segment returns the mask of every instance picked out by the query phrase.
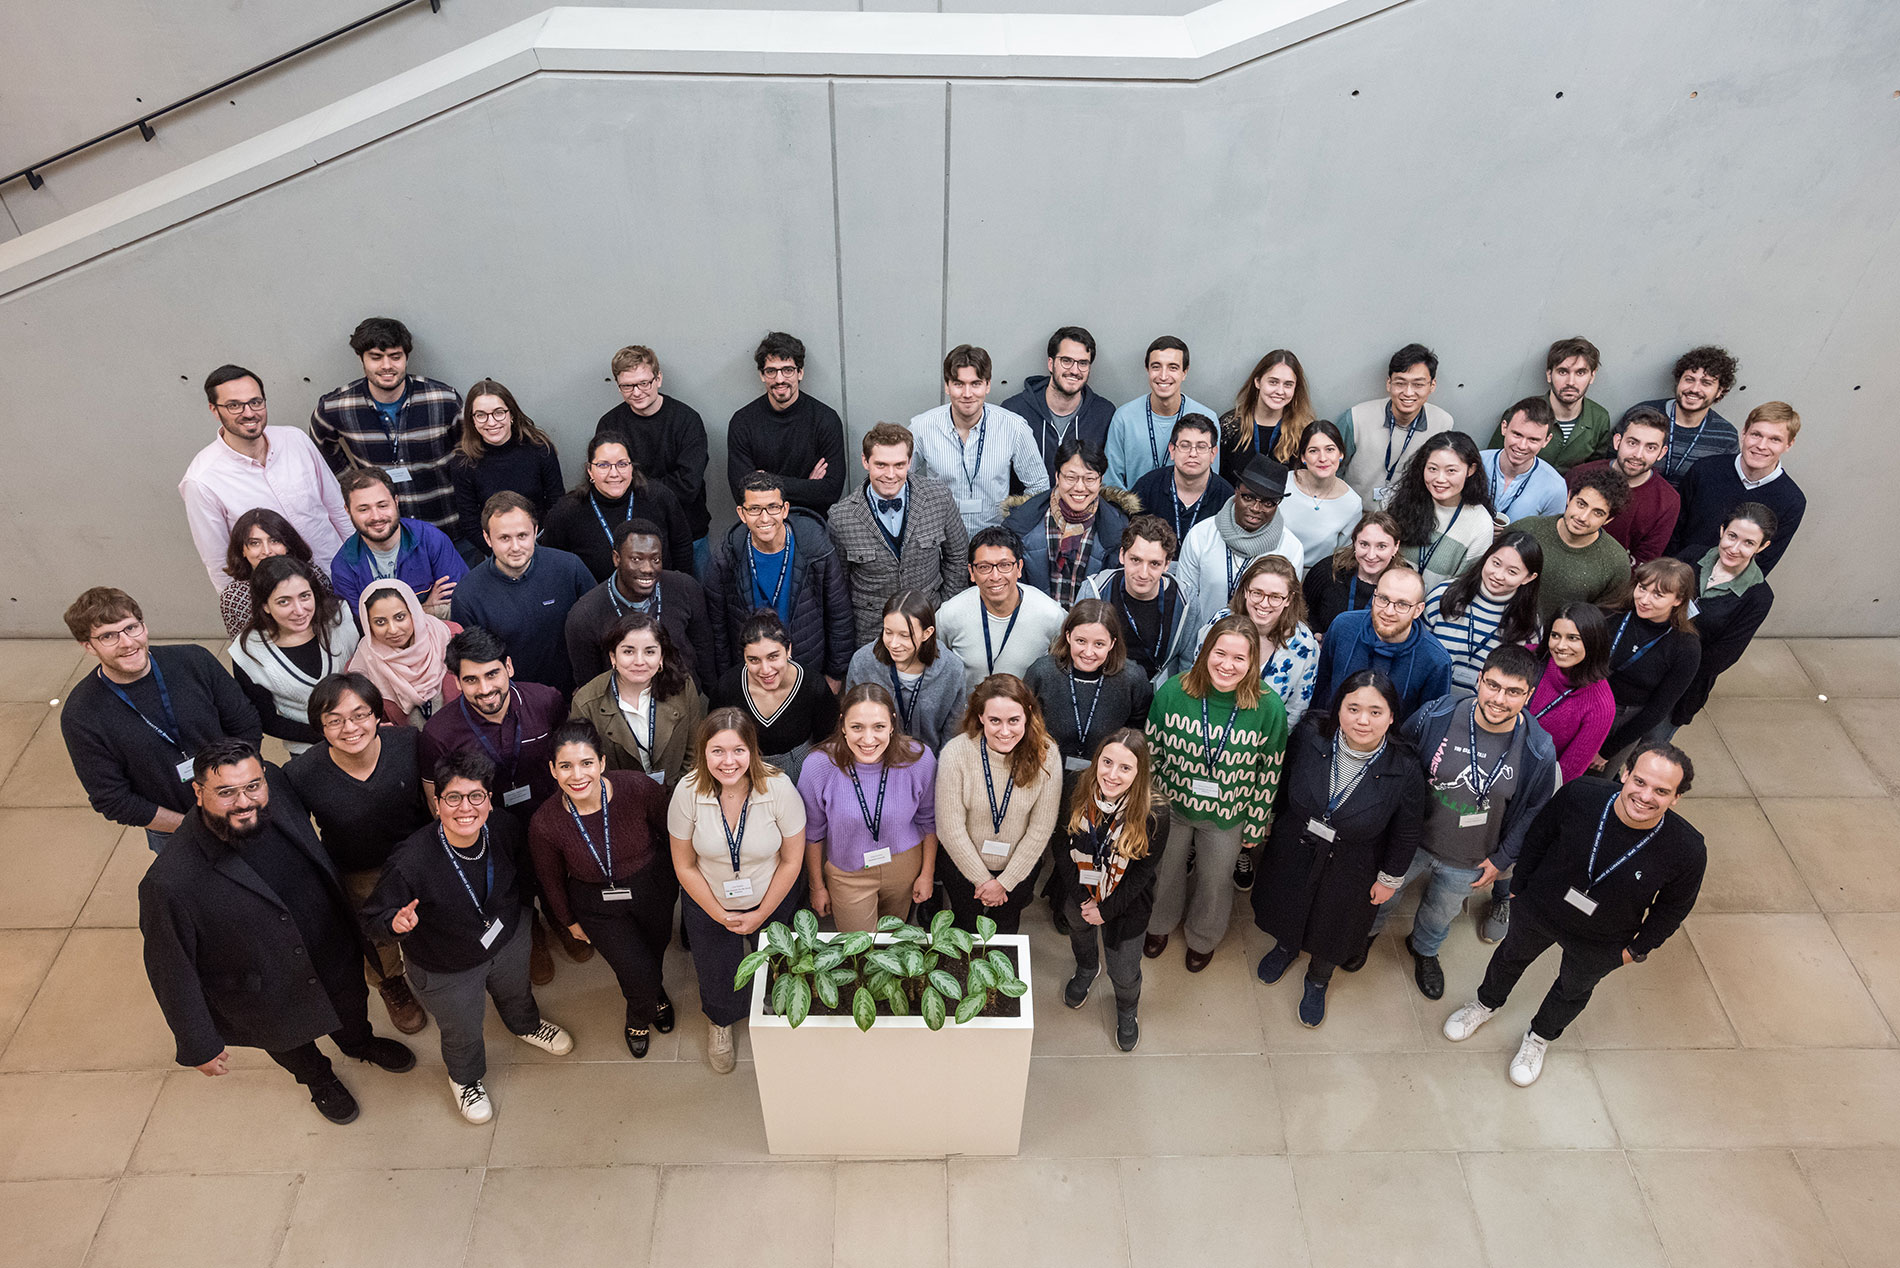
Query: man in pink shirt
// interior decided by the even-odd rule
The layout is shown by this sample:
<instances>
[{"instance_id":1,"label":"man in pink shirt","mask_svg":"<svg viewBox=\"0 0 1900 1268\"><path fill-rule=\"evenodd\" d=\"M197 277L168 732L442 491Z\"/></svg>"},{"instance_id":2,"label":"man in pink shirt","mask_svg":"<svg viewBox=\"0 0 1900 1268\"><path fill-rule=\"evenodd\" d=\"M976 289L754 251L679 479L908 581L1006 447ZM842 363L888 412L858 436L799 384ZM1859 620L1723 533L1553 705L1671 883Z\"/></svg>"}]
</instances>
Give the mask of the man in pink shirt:
<instances>
[{"instance_id":1,"label":"man in pink shirt","mask_svg":"<svg viewBox=\"0 0 1900 1268\"><path fill-rule=\"evenodd\" d=\"M336 480L308 435L292 427L267 427L267 408L261 379L251 371L229 363L213 371L204 383L209 407L220 426L216 438L194 457L179 485L193 542L206 568L214 589L221 592L230 579L224 571L231 528L240 515L259 506L276 510L302 535L316 560L327 563L354 530Z\"/></svg>"}]
</instances>

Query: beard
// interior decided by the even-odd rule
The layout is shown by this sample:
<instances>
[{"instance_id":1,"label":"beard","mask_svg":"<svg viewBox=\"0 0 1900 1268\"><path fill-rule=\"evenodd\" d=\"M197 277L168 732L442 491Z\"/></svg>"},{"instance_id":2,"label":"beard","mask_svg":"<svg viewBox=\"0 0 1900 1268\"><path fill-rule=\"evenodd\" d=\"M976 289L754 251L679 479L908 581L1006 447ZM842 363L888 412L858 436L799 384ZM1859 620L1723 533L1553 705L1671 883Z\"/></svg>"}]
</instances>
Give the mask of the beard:
<instances>
[{"instance_id":1,"label":"beard","mask_svg":"<svg viewBox=\"0 0 1900 1268\"><path fill-rule=\"evenodd\" d=\"M213 815L204 811L204 818L214 833L227 843L234 846L261 836L265 830L266 820L264 809L259 807L254 819L242 825L234 825L228 817Z\"/></svg>"}]
</instances>

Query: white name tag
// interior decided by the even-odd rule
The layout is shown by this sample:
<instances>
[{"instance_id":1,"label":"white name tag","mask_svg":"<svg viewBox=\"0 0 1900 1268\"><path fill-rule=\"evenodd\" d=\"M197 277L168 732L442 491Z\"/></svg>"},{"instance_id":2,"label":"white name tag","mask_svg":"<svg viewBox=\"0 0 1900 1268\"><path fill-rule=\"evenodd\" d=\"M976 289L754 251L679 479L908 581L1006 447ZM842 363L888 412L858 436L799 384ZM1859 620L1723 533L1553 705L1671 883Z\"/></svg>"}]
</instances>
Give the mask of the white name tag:
<instances>
[{"instance_id":1,"label":"white name tag","mask_svg":"<svg viewBox=\"0 0 1900 1268\"><path fill-rule=\"evenodd\" d=\"M1564 900L1587 916L1593 914L1599 904L1593 899L1573 887L1568 890Z\"/></svg>"},{"instance_id":2,"label":"white name tag","mask_svg":"<svg viewBox=\"0 0 1900 1268\"><path fill-rule=\"evenodd\" d=\"M1220 787L1214 780L1200 779L1190 779L1190 790L1192 794L1201 797L1216 798L1220 797Z\"/></svg>"},{"instance_id":3,"label":"white name tag","mask_svg":"<svg viewBox=\"0 0 1900 1268\"><path fill-rule=\"evenodd\" d=\"M1005 858L1009 856L1013 847L1009 842L994 840L986 840L981 843L981 852L982 856Z\"/></svg>"},{"instance_id":4,"label":"white name tag","mask_svg":"<svg viewBox=\"0 0 1900 1268\"><path fill-rule=\"evenodd\" d=\"M178 763L175 768L176 772L181 780L189 782L194 778L194 760L188 758Z\"/></svg>"},{"instance_id":5,"label":"white name tag","mask_svg":"<svg viewBox=\"0 0 1900 1268\"><path fill-rule=\"evenodd\" d=\"M724 896L729 899L749 898L753 896L753 883L751 878L741 878L726 880L723 884Z\"/></svg>"},{"instance_id":6,"label":"white name tag","mask_svg":"<svg viewBox=\"0 0 1900 1268\"><path fill-rule=\"evenodd\" d=\"M1693 620L1699 613L1699 604L1696 600L1692 599L1688 601L1688 617Z\"/></svg>"},{"instance_id":7,"label":"white name tag","mask_svg":"<svg viewBox=\"0 0 1900 1268\"><path fill-rule=\"evenodd\" d=\"M1079 871L1080 884L1092 886L1101 884L1103 880L1103 872L1092 868L1084 868Z\"/></svg>"},{"instance_id":8,"label":"white name tag","mask_svg":"<svg viewBox=\"0 0 1900 1268\"><path fill-rule=\"evenodd\" d=\"M512 806L520 804L528 800L531 794L528 786L518 786L505 791L502 796L502 805L507 806Z\"/></svg>"},{"instance_id":9,"label":"white name tag","mask_svg":"<svg viewBox=\"0 0 1900 1268\"><path fill-rule=\"evenodd\" d=\"M990 505L986 499L979 497L956 499L959 511L964 514L982 514L990 509Z\"/></svg>"},{"instance_id":10,"label":"white name tag","mask_svg":"<svg viewBox=\"0 0 1900 1268\"><path fill-rule=\"evenodd\" d=\"M1322 841L1331 842L1336 839L1336 830L1319 818L1309 818L1307 831L1312 835Z\"/></svg>"},{"instance_id":11,"label":"white name tag","mask_svg":"<svg viewBox=\"0 0 1900 1268\"><path fill-rule=\"evenodd\" d=\"M1088 769L1090 765L1089 759L1082 757L1069 757L1064 759L1064 770L1072 772L1079 772Z\"/></svg>"},{"instance_id":12,"label":"white name tag","mask_svg":"<svg viewBox=\"0 0 1900 1268\"><path fill-rule=\"evenodd\" d=\"M865 867L877 866L890 863L892 859L892 851L888 848L880 848L864 852L863 859Z\"/></svg>"},{"instance_id":13,"label":"white name tag","mask_svg":"<svg viewBox=\"0 0 1900 1268\"><path fill-rule=\"evenodd\" d=\"M385 473L393 484L409 483L412 479L411 471L405 466L392 466L384 468Z\"/></svg>"},{"instance_id":14,"label":"white name tag","mask_svg":"<svg viewBox=\"0 0 1900 1268\"><path fill-rule=\"evenodd\" d=\"M630 901L632 896L630 888L616 886L604 887L600 892L600 896L603 901Z\"/></svg>"},{"instance_id":15,"label":"white name tag","mask_svg":"<svg viewBox=\"0 0 1900 1268\"><path fill-rule=\"evenodd\" d=\"M1489 821L1489 812L1482 811L1474 813L1460 814L1459 824L1460 828L1469 828L1484 827Z\"/></svg>"},{"instance_id":16,"label":"white name tag","mask_svg":"<svg viewBox=\"0 0 1900 1268\"><path fill-rule=\"evenodd\" d=\"M1381 483L1375 485L1373 489L1373 501L1375 505L1382 506L1386 500L1391 487L1387 484Z\"/></svg>"},{"instance_id":17,"label":"white name tag","mask_svg":"<svg viewBox=\"0 0 1900 1268\"><path fill-rule=\"evenodd\" d=\"M498 918L491 921L485 930L480 943L484 949L491 948L499 938L503 930L503 922Z\"/></svg>"}]
</instances>

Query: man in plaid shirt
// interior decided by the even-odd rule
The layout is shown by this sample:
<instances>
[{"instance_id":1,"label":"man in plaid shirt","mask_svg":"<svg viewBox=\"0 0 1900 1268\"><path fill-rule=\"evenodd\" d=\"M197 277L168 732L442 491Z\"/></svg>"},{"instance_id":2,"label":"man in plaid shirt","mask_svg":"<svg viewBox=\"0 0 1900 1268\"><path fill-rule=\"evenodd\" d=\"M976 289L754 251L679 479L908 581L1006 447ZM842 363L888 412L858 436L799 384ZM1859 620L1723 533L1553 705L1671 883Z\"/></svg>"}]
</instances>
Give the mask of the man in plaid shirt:
<instances>
[{"instance_id":1,"label":"man in plaid shirt","mask_svg":"<svg viewBox=\"0 0 1900 1268\"><path fill-rule=\"evenodd\" d=\"M449 384L408 373L408 356L413 346L411 334L402 321L374 316L357 325L349 344L362 361L366 377L321 396L313 412L309 432L332 470L339 475L354 467L381 467L392 479L401 516L432 523L455 541L464 537L454 506L448 462L461 432L461 398Z\"/></svg>"}]
</instances>

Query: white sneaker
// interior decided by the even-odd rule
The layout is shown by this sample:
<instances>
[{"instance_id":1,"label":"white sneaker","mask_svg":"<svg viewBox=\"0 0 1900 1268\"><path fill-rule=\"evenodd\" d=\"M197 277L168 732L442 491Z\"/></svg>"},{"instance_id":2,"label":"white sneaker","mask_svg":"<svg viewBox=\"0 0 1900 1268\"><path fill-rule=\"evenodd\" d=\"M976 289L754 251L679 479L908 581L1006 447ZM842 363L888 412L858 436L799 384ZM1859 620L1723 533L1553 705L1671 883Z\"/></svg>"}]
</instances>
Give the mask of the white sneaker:
<instances>
[{"instance_id":1,"label":"white sneaker","mask_svg":"<svg viewBox=\"0 0 1900 1268\"><path fill-rule=\"evenodd\" d=\"M571 1036L557 1024L544 1019L536 1031L518 1036L523 1041L555 1055L565 1055L573 1050L573 1042Z\"/></svg>"},{"instance_id":2,"label":"white sneaker","mask_svg":"<svg viewBox=\"0 0 1900 1268\"><path fill-rule=\"evenodd\" d=\"M1445 1037L1454 1042L1462 1042L1473 1034L1494 1015L1494 1010L1486 1007L1474 999L1462 1006L1446 1020L1443 1029Z\"/></svg>"},{"instance_id":3,"label":"white sneaker","mask_svg":"<svg viewBox=\"0 0 1900 1268\"><path fill-rule=\"evenodd\" d=\"M709 1023L708 1061L714 1071L721 1074L731 1073L736 1068L736 1056L732 1028Z\"/></svg>"},{"instance_id":4,"label":"white sneaker","mask_svg":"<svg viewBox=\"0 0 1900 1268\"><path fill-rule=\"evenodd\" d=\"M1527 1030L1525 1037L1509 1068L1509 1077L1514 1084L1520 1087L1527 1087L1534 1083L1540 1075L1549 1041L1538 1036L1532 1031Z\"/></svg>"},{"instance_id":5,"label":"white sneaker","mask_svg":"<svg viewBox=\"0 0 1900 1268\"><path fill-rule=\"evenodd\" d=\"M459 1111L466 1121L473 1124L487 1123L493 1117L493 1106L483 1084L479 1079L468 1085L462 1085L451 1079L450 1083Z\"/></svg>"}]
</instances>

